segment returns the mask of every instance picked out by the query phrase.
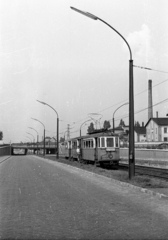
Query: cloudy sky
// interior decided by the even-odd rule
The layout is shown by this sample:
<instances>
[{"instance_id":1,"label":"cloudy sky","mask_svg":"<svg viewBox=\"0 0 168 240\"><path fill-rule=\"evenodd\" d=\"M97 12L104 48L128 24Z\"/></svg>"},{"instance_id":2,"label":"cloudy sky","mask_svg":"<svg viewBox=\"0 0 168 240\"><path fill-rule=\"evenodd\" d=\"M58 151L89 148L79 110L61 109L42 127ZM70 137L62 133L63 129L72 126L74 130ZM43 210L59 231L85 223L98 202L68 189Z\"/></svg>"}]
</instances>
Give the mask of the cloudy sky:
<instances>
[{"instance_id":1,"label":"cloudy sky","mask_svg":"<svg viewBox=\"0 0 168 240\"><path fill-rule=\"evenodd\" d=\"M0 129L3 133L5 143L12 142L28 141L32 138L31 133L35 138L36 132L28 127L34 128L39 134L41 140L43 133L43 126L30 118L36 118L44 124L47 131L46 135L51 137L56 134L56 114L52 109L39 103L35 100L43 101L55 108L58 113L60 121L60 137L64 134L67 128L67 124L70 124L72 138L79 135L79 130L82 123L87 120L90 113L98 113L91 116L97 119L101 119L100 126L106 120L112 121L113 112L120 106L128 101L129 85L129 51L124 41L115 32L100 21L94 21L70 9L70 6L92 13L110 24L126 38L132 50L134 65L154 69L149 71L141 68L134 67L135 120L146 123L148 119L148 80L152 79L153 91L153 112L155 117L158 110L159 117L165 117L168 112L168 102L163 100L168 99L168 10L168 0L58 0L0 0L0 94L1 98L0 105ZM115 123L117 126L121 117L128 125L128 105L124 105L115 114ZM83 125L81 134L86 134L87 125Z\"/></svg>"}]
</instances>

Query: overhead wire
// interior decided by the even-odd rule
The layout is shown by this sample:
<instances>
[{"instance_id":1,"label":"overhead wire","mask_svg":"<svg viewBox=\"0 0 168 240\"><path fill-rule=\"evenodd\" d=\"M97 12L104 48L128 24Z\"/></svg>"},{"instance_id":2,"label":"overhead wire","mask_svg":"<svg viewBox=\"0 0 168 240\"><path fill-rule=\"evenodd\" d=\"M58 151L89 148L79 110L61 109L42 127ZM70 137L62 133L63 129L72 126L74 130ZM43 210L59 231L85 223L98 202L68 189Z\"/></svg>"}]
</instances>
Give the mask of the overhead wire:
<instances>
[{"instance_id":1,"label":"overhead wire","mask_svg":"<svg viewBox=\"0 0 168 240\"><path fill-rule=\"evenodd\" d=\"M138 66L137 65L133 65L133 67L137 67L138 68L147 70L160 72L164 73L168 73L168 72L160 70L158 70L146 67Z\"/></svg>"},{"instance_id":2,"label":"overhead wire","mask_svg":"<svg viewBox=\"0 0 168 240\"><path fill-rule=\"evenodd\" d=\"M109 109L113 107L126 101L128 101L128 99L124 99L126 100L123 100L113 105L98 112L99 113ZM166 82L167 80L168 82L168 79L165 79L165 80L157 84L152 87L153 88L157 87L157 86L162 84ZM144 90L134 95L135 97L143 93L148 91L148 89L147 89L145 90ZM89 117L87 117L78 121L75 122L78 123L82 121L83 121Z\"/></svg>"},{"instance_id":3,"label":"overhead wire","mask_svg":"<svg viewBox=\"0 0 168 240\"><path fill-rule=\"evenodd\" d=\"M128 101L128 99L124 99L126 100L123 100L115 104L113 104L113 105L101 110L101 111L96 112L99 113L100 113L109 109L118 105L119 104L124 103L122 102ZM160 72L164 73L168 73L168 72L159 70L157 70L150 68L140 66L132 65L135 67L148 70ZM153 88L157 87L157 86L162 84L168 81L168 79L165 79L165 80L151 87ZM148 89L144 90L134 95L134 97L135 97L143 93L148 91ZM86 117L82 119L75 122L75 123L79 123L87 119L89 117ZM136 114L140 112L144 111L149 108L147 106L147 108L140 110L141 111L134 113ZM164 100L152 106L155 106L162 103L163 102L167 100L168 99ZM125 115L121 118L127 118L128 116L129 115ZM110 120L112 119L108 120L108 121L112 121ZM117 118L116 120L118 120Z\"/></svg>"},{"instance_id":4,"label":"overhead wire","mask_svg":"<svg viewBox=\"0 0 168 240\"><path fill-rule=\"evenodd\" d=\"M165 99L157 103L152 105L152 107L156 106L163 103L164 102L168 101L168 98ZM134 113L134 115L144 111L148 109L148 107L145 108L140 110L139 110ZM128 117L128 115L125 115L121 116L115 119L116 121L122 118L123 119Z\"/></svg>"},{"instance_id":5,"label":"overhead wire","mask_svg":"<svg viewBox=\"0 0 168 240\"><path fill-rule=\"evenodd\" d=\"M163 103L164 102L168 101L168 98L165 99L157 103L152 105L152 107L156 106ZM117 118L114 120L116 121L120 119L123 119L128 118L128 114L126 115L124 115ZM134 115L144 111L148 109L148 107L145 108L140 110L139 110L134 113ZM79 130L79 129L73 132L70 133L73 133L80 131ZM110 121L113 119L110 119L106 121Z\"/></svg>"}]
</instances>

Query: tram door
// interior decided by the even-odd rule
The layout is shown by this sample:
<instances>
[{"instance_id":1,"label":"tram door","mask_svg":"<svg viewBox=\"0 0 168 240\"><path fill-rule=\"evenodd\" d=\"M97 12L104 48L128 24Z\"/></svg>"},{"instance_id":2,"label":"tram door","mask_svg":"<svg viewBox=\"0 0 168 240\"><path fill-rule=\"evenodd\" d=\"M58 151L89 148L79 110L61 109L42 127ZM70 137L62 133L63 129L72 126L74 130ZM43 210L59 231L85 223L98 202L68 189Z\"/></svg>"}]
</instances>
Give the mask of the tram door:
<instances>
[{"instance_id":1,"label":"tram door","mask_svg":"<svg viewBox=\"0 0 168 240\"><path fill-rule=\"evenodd\" d=\"M72 151L72 142L70 140L68 143L69 147L68 152L69 150L69 159L71 159Z\"/></svg>"},{"instance_id":2,"label":"tram door","mask_svg":"<svg viewBox=\"0 0 168 240\"><path fill-rule=\"evenodd\" d=\"M81 138L79 141L80 155L80 160L84 159L83 158L83 153L82 149L83 145L82 140Z\"/></svg>"},{"instance_id":3,"label":"tram door","mask_svg":"<svg viewBox=\"0 0 168 240\"><path fill-rule=\"evenodd\" d=\"M95 138L95 162L98 162L98 150L99 142L99 138Z\"/></svg>"}]
</instances>

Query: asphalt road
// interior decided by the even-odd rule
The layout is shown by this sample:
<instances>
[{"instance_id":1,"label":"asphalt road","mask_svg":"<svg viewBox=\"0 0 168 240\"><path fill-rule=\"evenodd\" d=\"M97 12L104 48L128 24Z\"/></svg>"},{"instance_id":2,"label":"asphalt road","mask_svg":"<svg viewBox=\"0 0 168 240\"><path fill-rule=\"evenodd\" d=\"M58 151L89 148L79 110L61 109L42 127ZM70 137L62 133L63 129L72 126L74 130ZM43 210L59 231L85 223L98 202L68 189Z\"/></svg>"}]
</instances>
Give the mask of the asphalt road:
<instances>
[{"instance_id":1,"label":"asphalt road","mask_svg":"<svg viewBox=\"0 0 168 240\"><path fill-rule=\"evenodd\" d=\"M156 198L127 187L118 185L107 179L63 164L36 157L28 156L14 156L0 164L0 239L168 239L168 201Z\"/></svg>"}]
</instances>

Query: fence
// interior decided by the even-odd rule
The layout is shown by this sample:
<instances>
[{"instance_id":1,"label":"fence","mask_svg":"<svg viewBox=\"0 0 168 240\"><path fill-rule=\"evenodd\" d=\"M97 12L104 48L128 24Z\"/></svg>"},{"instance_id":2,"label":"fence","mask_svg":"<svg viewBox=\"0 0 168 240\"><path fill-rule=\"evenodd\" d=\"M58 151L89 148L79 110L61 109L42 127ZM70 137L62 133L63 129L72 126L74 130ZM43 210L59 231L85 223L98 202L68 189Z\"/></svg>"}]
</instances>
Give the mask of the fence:
<instances>
[{"instance_id":1,"label":"fence","mask_svg":"<svg viewBox=\"0 0 168 240\"><path fill-rule=\"evenodd\" d=\"M167 160L168 162L168 150L158 149L135 149L135 159L140 160ZM120 148L120 157L124 159L128 159L128 148Z\"/></svg>"},{"instance_id":2,"label":"fence","mask_svg":"<svg viewBox=\"0 0 168 240\"><path fill-rule=\"evenodd\" d=\"M0 156L11 155L11 146L9 145L4 145L0 146Z\"/></svg>"}]
</instances>

